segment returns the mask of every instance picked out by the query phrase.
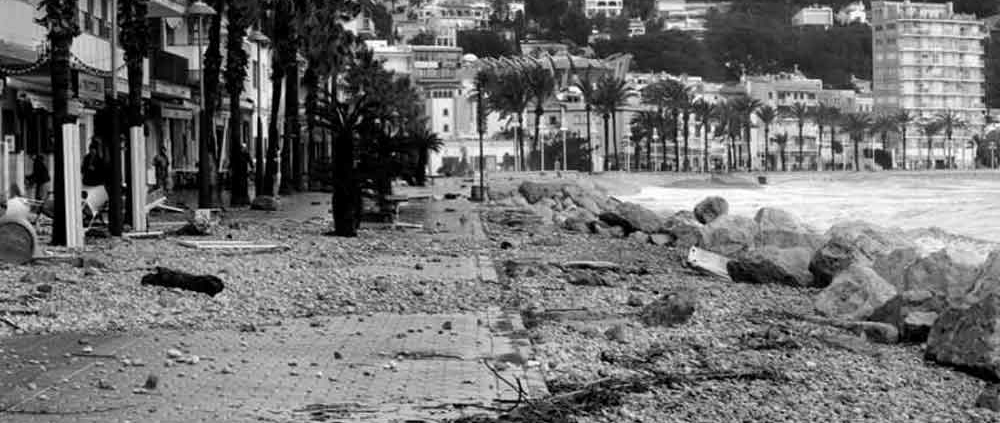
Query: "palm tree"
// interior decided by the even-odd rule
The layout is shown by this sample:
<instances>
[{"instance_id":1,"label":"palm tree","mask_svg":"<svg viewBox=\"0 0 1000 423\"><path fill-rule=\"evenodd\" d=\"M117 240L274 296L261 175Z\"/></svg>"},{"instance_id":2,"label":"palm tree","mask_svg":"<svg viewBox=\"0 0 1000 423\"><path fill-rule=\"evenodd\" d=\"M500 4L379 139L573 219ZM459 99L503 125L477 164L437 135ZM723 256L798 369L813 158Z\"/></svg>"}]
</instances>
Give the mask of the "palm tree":
<instances>
[{"instance_id":1,"label":"palm tree","mask_svg":"<svg viewBox=\"0 0 1000 423\"><path fill-rule=\"evenodd\" d=\"M759 119L764 126L764 145L765 149L764 170L769 172L770 154L769 150L770 136L770 125L774 122L778 115L777 110L769 105L763 105L756 113L757 118Z\"/></svg>"},{"instance_id":2,"label":"palm tree","mask_svg":"<svg viewBox=\"0 0 1000 423\"><path fill-rule=\"evenodd\" d=\"M638 139L646 139L646 158L647 164L651 167L651 159L652 139L662 125L662 116L651 110L642 110L632 116L630 123L631 133Z\"/></svg>"},{"instance_id":3,"label":"palm tree","mask_svg":"<svg viewBox=\"0 0 1000 423\"><path fill-rule=\"evenodd\" d=\"M208 31L208 42L204 55L204 65L200 76L203 80L204 94L204 108L201 114L201 124L199 140L198 171L199 187L198 202L199 208L215 208L219 205L220 199L218 181L218 173L219 143L215 138L215 127L214 118L220 102L220 77L222 60L221 49L221 32L223 16L229 2L225 0L211 0L210 5L217 13L211 16Z\"/></svg>"},{"instance_id":4,"label":"palm tree","mask_svg":"<svg viewBox=\"0 0 1000 423\"><path fill-rule=\"evenodd\" d=\"M545 113L544 104L554 95L556 87L556 81L551 71L541 65L537 64L532 66L527 67L523 70L528 92L535 105L534 113L535 115L533 150L535 153L539 153L541 148L539 135L542 115ZM541 161L541 155L539 154L538 170L543 169L544 165Z\"/></svg>"},{"instance_id":5,"label":"palm tree","mask_svg":"<svg viewBox=\"0 0 1000 423\"><path fill-rule=\"evenodd\" d=\"M591 78L592 68L588 66L587 70L582 76L578 76L577 80L574 85L580 92L584 104L586 116L586 132L587 146L591 149L593 148L591 136L591 115L594 97L595 85ZM572 65L572 59L570 59L571 70L573 70Z\"/></svg>"},{"instance_id":6,"label":"palm tree","mask_svg":"<svg viewBox=\"0 0 1000 423\"><path fill-rule=\"evenodd\" d=\"M257 9L258 5L255 0L240 0L231 2L227 11L226 68L223 74L230 103L229 141L231 205L237 207L249 204L249 194L247 168L242 149L243 138L240 105L247 73L248 55L243 45L247 30L255 21L259 13Z\"/></svg>"},{"instance_id":7,"label":"palm tree","mask_svg":"<svg viewBox=\"0 0 1000 423\"><path fill-rule=\"evenodd\" d=\"M837 128L842 124L843 116L839 109L831 107L828 111L827 121L830 131L831 147L830 145L831 159L831 167L835 170L835 154L837 153L832 143L837 142ZM839 143L842 152L843 145Z\"/></svg>"},{"instance_id":8,"label":"palm tree","mask_svg":"<svg viewBox=\"0 0 1000 423\"><path fill-rule=\"evenodd\" d=\"M888 151L888 134L896 130L898 127L893 115L884 114L880 114L873 120L871 130L872 134L880 136L882 151ZM874 158L874 150L873 153L873 160Z\"/></svg>"},{"instance_id":9,"label":"palm tree","mask_svg":"<svg viewBox=\"0 0 1000 423\"><path fill-rule=\"evenodd\" d=\"M954 130L964 128L966 125L959 115L952 110L949 109L939 113L935 117L945 134L947 146L947 167L952 169L954 162L952 155L952 138Z\"/></svg>"},{"instance_id":10,"label":"palm tree","mask_svg":"<svg viewBox=\"0 0 1000 423\"><path fill-rule=\"evenodd\" d=\"M927 169L933 169L932 155L933 141L933 137L940 133L942 126L940 121L934 120L930 120L923 123L920 127L921 131L927 140Z\"/></svg>"},{"instance_id":11,"label":"palm tree","mask_svg":"<svg viewBox=\"0 0 1000 423\"><path fill-rule=\"evenodd\" d=\"M830 106L821 103L813 112L813 118L818 127L817 154L817 170L822 171L824 168L822 158L822 149L823 137L826 127L831 127L831 136L832 138L833 127L832 116L836 111L836 109Z\"/></svg>"},{"instance_id":12,"label":"palm tree","mask_svg":"<svg viewBox=\"0 0 1000 423\"><path fill-rule=\"evenodd\" d=\"M724 145L726 145L727 155L727 170L732 170L737 167L737 163L735 139L738 137L741 129L741 120L739 115L734 108L733 101L731 100L717 105L718 125L716 129L716 136L722 136ZM729 140L729 145L724 144L727 136Z\"/></svg>"},{"instance_id":13,"label":"palm tree","mask_svg":"<svg viewBox=\"0 0 1000 423\"><path fill-rule=\"evenodd\" d=\"M674 130L675 172L687 171L688 162L688 137L689 130L688 126L693 95L691 87L684 85L678 81L668 80L667 91ZM685 160L683 168L680 159L680 137L683 132L685 144Z\"/></svg>"},{"instance_id":14,"label":"palm tree","mask_svg":"<svg viewBox=\"0 0 1000 423\"><path fill-rule=\"evenodd\" d=\"M668 119L663 115L670 103L671 84L676 82L668 79L667 81L659 81L649 85L643 89L641 94L643 103L656 106L656 114L664 117L663 121L665 130ZM661 163L661 168L665 170L667 157L666 154L666 132L662 131L660 135L661 139L662 153L663 155Z\"/></svg>"},{"instance_id":15,"label":"palm tree","mask_svg":"<svg viewBox=\"0 0 1000 423\"><path fill-rule=\"evenodd\" d=\"M906 110L901 110L895 115L894 120L897 125L897 129L901 135L902 151L902 166L905 171L908 167L907 156L907 128L915 121L915 116Z\"/></svg>"},{"instance_id":16,"label":"palm tree","mask_svg":"<svg viewBox=\"0 0 1000 423\"><path fill-rule=\"evenodd\" d=\"M684 157L683 170L686 172L691 170L689 147L690 125L690 120L693 110L694 102L690 90L679 91L676 101L676 104L682 118L681 124L683 125L684 149Z\"/></svg>"},{"instance_id":17,"label":"palm tree","mask_svg":"<svg viewBox=\"0 0 1000 423\"><path fill-rule=\"evenodd\" d=\"M696 122L700 125L703 132L703 138L704 142L703 149L703 164L702 168L703 172L707 172L709 168L709 133L712 120L716 117L717 109L715 106L703 99L698 99L693 105L692 110L694 114Z\"/></svg>"},{"instance_id":18,"label":"palm tree","mask_svg":"<svg viewBox=\"0 0 1000 423\"><path fill-rule=\"evenodd\" d=\"M616 77L604 75L599 79L597 89L598 93L597 98L600 104L599 108L601 111L605 120L605 131L607 135L607 121L610 116L613 126L616 118L615 115L626 103L631 94L628 89L626 81ZM619 161L618 144L616 134L612 134L612 140L614 147L615 165L616 169L621 169ZM607 136L605 148L607 149Z\"/></svg>"},{"instance_id":19,"label":"palm tree","mask_svg":"<svg viewBox=\"0 0 1000 423\"><path fill-rule=\"evenodd\" d=\"M118 12L119 26L118 41L124 51L128 83L128 105L125 115L130 128L142 127L144 123L142 100L143 72L143 60L149 54L151 42L147 16L148 0L118 1ZM120 236L122 232L121 176L121 143L111 142L112 176L109 181L109 232L114 236ZM113 101L117 102L117 93ZM118 138L116 133L112 138ZM141 181L131 181L137 184Z\"/></svg>"},{"instance_id":20,"label":"palm tree","mask_svg":"<svg viewBox=\"0 0 1000 423\"><path fill-rule=\"evenodd\" d=\"M844 152L844 148L843 143L837 140L831 140L831 152L832 168L835 169L836 154L842 154L842 160L845 164L845 170L846 168L846 160L843 156Z\"/></svg>"},{"instance_id":21,"label":"palm tree","mask_svg":"<svg viewBox=\"0 0 1000 423\"><path fill-rule=\"evenodd\" d=\"M65 218L65 157L63 153L63 144L76 141L63 139L62 125L76 123L76 116L69 114L68 101L71 95L71 70L70 66L71 48L74 38L80 34L78 4L76 0L41 0L38 7L44 14L36 21L42 26L48 29L46 36L49 42L50 54L49 63L52 92L54 137L55 145L53 185L54 195L54 213L52 239L52 245L67 245L67 222Z\"/></svg>"},{"instance_id":22,"label":"palm tree","mask_svg":"<svg viewBox=\"0 0 1000 423\"><path fill-rule=\"evenodd\" d=\"M530 94L524 76L521 72L509 70L501 70L496 76L492 89L488 98L488 103L491 110L497 111L502 119L512 118L516 119L517 125L515 135L519 168L524 171L526 162L524 155L523 124L523 115L531 100Z\"/></svg>"},{"instance_id":23,"label":"palm tree","mask_svg":"<svg viewBox=\"0 0 1000 423\"><path fill-rule=\"evenodd\" d=\"M753 163L752 157L751 138L752 117L756 111L762 104L759 100L746 96L741 96L733 99L733 110L736 115L743 134L744 142L747 148L747 172L752 171Z\"/></svg>"},{"instance_id":24,"label":"palm tree","mask_svg":"<svg viewBox=\"0 0 1000 423\"><path fill-rule=\"evenodd\" d=\"M786 149L789 137L786 133L775 135L774 142L779 148L780 160L781 164L781 168L783 172L787 171L786 162Z\"/></svg>"},{"instance_id":25,"label":"palm tree","mask_svg":"<svg viewBox=\"0 0 1000 423\"><path fill-rule=\"evenodd\" d=\"M439 152L444 144L437 134L430 130L425 123L420 122L412 126L405 138L407 147L413 151L417 158L415 169L418 173L414 179L418 186L426 186L426 169L429 162L429 152Z\"/></svg>"},{"instance_id":26,"label":"palm tree","mask_svg":"<svg viewBox=\"0 0 1000 423\"><path fill-rule=\"evenodd\" d=\"M863 140L865 133L867 133L872 124L872 119L869 114L861 112L856 112L847 114L843 121L844 130L849 134L854 146L854 157L855 171L860 171L860 162L859 145Z\"/></svg>"},{"instance_id":27,"label":"palm tree","mask_svg":"<svg viewBox=\"0 0 1000 423\"><path fill-rule=\"evenodd\" d=\"M278 181L279 165L279 155L283 156L278 123L278 118L282 97L284 81L289 69L289 64L296 61L296 50L291 25L294 14L289 0L274 0L270 2L268 19L261 26L272 43L271 76L271 95L270 113L268 124L268 135L269 141L261 192L256 194L258 198L267 198L275 195L275 186ZM337 141L336 134L333 141Z\"/></svg>"},{"instance_id":28,"label":"palm tree","mask_svg":"<svg viewBox=\"0 0 1000 423\"><path fill-rule=\"evenodd\" d=\"M795 120L797 124L798 134L797 142L798 150L797 164L799 170L803 170L804 148L804 139L803 132L806 121L813 117L809 107L802 103L796 102L787 110L786 115L788 117Z\"/></svg>"}]
</instances>

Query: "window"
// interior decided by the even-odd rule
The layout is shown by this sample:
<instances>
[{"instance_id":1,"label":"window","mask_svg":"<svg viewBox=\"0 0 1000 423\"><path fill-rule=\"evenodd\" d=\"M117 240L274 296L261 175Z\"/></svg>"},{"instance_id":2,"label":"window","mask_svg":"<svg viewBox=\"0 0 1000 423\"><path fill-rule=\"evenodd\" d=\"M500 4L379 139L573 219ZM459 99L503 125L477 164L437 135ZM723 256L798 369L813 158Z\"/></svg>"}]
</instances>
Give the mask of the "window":
<instances>
[{"instance_id":1,"label":"window","mask_svg":"<svg viewBox=\"0 0 1000 423\"><path fill-rule=\"evenodd\" d=\"M260 74L259 61L253 60L251 65L253 70L252 75L253 87L258 90L260 86Z\"/></svg>"},{"instance_id":2,"label":"window","mask_svg":"<svg viewBox=\"0 0 1000 423\"><path fill-rule=\"evenodd\" d=\"M448 117L449 115L449 110L446 108L444 108L442 113L444 117Z\"/></svg>"},{"instance_id":3,"label":"window","mask_svg":"<svg viewBox=\"0 0 1000 423\"><path fill-rule=\"evenodd\" d=\"M171 46L176 44L176 33L174 28L168 23L164 25L165 27L165 31L166 45Z\"/></svg>"},{"instance_id":4,"label":"window","mask_svg":"<svg viewBox=\"0 0 1000 423\"><path fill-rule=\"evenodd\" d=\"M442 132L444 133L448 133L450 128L448 124L445 124L444 123Z\"/></svg>"}]
</instances>

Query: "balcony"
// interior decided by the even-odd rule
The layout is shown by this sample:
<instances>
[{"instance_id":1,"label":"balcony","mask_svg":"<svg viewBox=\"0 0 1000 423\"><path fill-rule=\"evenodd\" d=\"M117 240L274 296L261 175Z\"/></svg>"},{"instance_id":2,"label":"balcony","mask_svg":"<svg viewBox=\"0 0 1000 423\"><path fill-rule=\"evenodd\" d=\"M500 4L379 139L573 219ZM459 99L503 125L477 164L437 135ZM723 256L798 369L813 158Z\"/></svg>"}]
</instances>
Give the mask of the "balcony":
<instances>
[{"instance_id":1,"label":"balcony","mask_svg":"<svg viewBox=\"0 0 1000 423\"><path fill-rule=\"evenodd\" d=\"M153 52L152 58L153 62L153 70L152 75L154 80L160 80L177 85L186 85L188 82L188 59L182 56L176 55L162 50L158 50Z\"/></svg>"}]
</instances>

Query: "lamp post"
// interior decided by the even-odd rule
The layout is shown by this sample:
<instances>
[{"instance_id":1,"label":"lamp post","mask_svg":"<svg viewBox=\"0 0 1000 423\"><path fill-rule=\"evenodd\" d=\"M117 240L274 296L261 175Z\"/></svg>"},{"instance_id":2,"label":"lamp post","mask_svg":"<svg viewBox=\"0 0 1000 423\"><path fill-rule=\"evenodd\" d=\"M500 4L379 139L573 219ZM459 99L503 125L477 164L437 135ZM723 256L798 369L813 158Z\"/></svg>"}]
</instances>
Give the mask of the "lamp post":
<instances>
[{"instance_id":1,"label":"lamp post","mask_svg":"<svg viewBox=\"0 0 1000 423\"><path fill-rule=\"evenodd\" d=\"M265 147L263 141L263 135L261 104L261 93L263 86L261 67L261 47L270 40L260 31L255 29L250 34L248 39L256 45L256 54L257 58L255 71L257 84L256 89L256 117L257 135L255 139L255 192L258 193L262 191L262 187L264 174L264 161L263 154Z\"/></svg>"},{"instance_id":2,"label":"lamp post","mask_svg":"<svg viewBox=\"0 0 1000 423\"><path fill-rule=\"evenodd\" d=\"M207 16L213 16L218 12L201 0L197 0L187 8L187 15L197 17L197 44L201 74L199 78L200 90L200 118L201 126L199 132L199 171L198 175L199 185L198 203L201 209L214 203L213 194L209 181L211 169L211 150L208 143L211 133L211 117L206 114L204 54L203 47L204 30L203 19Z\"/></svg>"}]
</instances>

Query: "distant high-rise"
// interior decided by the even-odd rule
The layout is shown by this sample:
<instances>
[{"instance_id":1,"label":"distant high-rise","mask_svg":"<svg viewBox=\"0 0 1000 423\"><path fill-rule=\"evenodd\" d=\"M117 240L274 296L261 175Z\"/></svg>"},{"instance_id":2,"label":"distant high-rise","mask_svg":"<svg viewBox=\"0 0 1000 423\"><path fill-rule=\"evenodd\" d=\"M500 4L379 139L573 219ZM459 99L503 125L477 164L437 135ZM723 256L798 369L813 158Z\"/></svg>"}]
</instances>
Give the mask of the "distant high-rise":
<instances>
[{"instance_id":1,"label":"distant high-rise","mask_svg":"<svg viewBox=\"0 0 1000 423\"><path fill-rule=\"evenodd\" d=\"M918 122L930 120L941 114L952 113L958 116L964 124L964 128L954 129L953 142L949 144L940 139L935 142L931 154L938 166L971 160L971 155L964 154L969 139L982 127L986 110L985 97L985 63L984 40L988 36L984 22L974 16L954 13L952 3L919 3L907 1L876 1L872 2L874 108L877 113L889 113L906 110L916 117ZM909 158L918 164L927 157L926 143L923 143L922 158ZM907 132L912 135L920 134L915 125Z\"/></svg>"}]
</instances>

